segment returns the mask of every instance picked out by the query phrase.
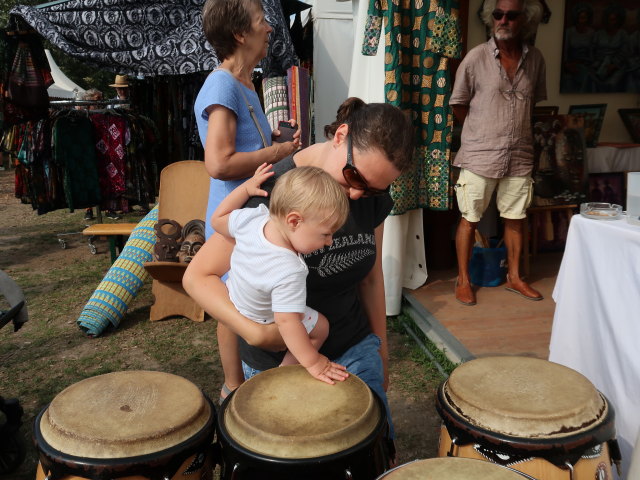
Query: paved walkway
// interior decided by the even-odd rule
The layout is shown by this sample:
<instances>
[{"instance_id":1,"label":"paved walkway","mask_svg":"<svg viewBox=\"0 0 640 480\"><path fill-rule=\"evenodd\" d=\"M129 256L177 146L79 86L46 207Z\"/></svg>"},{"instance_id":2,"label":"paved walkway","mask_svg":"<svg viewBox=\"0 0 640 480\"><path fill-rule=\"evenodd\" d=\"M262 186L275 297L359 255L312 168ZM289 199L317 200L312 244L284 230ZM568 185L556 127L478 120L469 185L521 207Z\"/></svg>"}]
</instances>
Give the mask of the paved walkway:
<instances>
[{"instance_id":1,"label":"paved walkway","mask_svg":"<svg viewBox=\"0 0 640 480\"><path fill-rule=\"evenodd\" d=\"M405 291L406 306L414 321L432 341L442 348L451 360L458 362L477 357L493 355L521 355L547 359L555 303L551 297L562 256L562 252L538 254L531 262L531 271L528 281L546 297L541 301L531 301L505 290L503 286L479 288L476 293L478 303L474 306L465 306L456 301L454 295L454 284L457 273L456 269L429 271L427 283L418 289Z\"/></svg>"}]
</instances>

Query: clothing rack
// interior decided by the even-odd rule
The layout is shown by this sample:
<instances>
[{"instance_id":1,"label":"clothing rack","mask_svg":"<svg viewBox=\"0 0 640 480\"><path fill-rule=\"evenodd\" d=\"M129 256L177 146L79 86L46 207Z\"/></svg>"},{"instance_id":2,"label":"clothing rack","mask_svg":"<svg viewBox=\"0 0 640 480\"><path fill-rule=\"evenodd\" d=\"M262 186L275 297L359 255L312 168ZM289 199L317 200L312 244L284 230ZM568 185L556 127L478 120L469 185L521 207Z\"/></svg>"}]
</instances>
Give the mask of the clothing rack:
<instances>
[{"instance_id":1,"label":"clothing rack","mask_svg":"<svg viewBox=\"0 0 640 480\"><path fill-rule=\"evenodd\" d=\"M124 104L128 104L129 100L114 99L108 100L77 100L64 100L50 101L50 107L55 109L60 108L65 108L79 106L104 106ZM64 250L66 247L66 243L62 236L80 234L83 232L71 232L67 233L57 234L58 240ZM95 205L96 215L96 219L98 223L102 223L103 221L102 211L100 205ZM95 248L92 243L90 238L89 244L92 253L95 253Z\"/></svg>"},{"instance_id":2,"label":"clothing rack","mask_svg":"<svg viewBox=\"0 0 640 480\"><path fill-rule=\"evenodd\" d=\"M58 100L49 102L51 108L60 108L78 106L98 106L121 105L126 105L131 103L130 100L113 99L111 100Z\"/></svg>"}]
</instances>

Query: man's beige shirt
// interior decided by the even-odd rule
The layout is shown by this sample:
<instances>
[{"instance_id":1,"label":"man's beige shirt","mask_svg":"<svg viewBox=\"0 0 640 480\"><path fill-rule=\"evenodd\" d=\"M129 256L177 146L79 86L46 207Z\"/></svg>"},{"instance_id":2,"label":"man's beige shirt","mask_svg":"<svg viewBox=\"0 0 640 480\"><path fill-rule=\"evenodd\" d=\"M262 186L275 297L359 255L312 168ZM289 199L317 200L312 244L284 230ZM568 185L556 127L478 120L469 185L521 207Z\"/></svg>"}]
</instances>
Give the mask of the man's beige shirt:
<instances>
[{"instance_id":1,"label":"man's beige shirt","mask_svg":"<svg viewBox=\"0 0 640 480\"><path fill-rule=\"evenodd\" d=\"M460 149L455 157L454 164L486 177L499 178L506 176L525 176L530 174L533 168L534 154L531 120L533 106L538 102L546 99L546 69L544 60L539 50L533 46L523 45L523 53L512 83L500 63L499 52L493 37L487 42L478 46L468 52L458 68L450 104L469 106L469 111L463 126Z\"/></svg>"}]
</instances>

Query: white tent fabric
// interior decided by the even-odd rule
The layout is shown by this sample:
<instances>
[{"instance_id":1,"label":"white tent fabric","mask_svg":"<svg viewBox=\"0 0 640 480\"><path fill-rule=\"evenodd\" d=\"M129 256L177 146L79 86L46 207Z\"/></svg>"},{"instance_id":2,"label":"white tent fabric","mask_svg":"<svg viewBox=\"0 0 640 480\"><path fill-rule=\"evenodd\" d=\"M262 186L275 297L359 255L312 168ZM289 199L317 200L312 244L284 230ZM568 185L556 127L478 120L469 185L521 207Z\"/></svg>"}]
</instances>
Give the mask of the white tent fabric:
<instances>
[{"instance_id":1,"label":"white tent fabric","mask_svg":"<svg viewBox=\"0 0 640 480\"><path fill-rule=\"evenodd\" d=\"M66 76L58 66L52 56L49 50L45 48L45 53L49 64L54 82L47 90L48 94L50 98L67 99L75 99L77 94L86 92L83 88L79 86Z\"/></svg>"},{"instance_id":2,"label":"white tent fabric","mask_svg":"<svg viewBox=\"0 0 640 480\"><path fill-rule=\"evenodd\" d=\"M348 95L349 80L351 69L354 29L350 2L331 0L314 0L312 4L313 27L314 103L314 111L315 133L316 143L324 140L324 126L333 122L338 108Z\"/></svg>"}]
</instances>

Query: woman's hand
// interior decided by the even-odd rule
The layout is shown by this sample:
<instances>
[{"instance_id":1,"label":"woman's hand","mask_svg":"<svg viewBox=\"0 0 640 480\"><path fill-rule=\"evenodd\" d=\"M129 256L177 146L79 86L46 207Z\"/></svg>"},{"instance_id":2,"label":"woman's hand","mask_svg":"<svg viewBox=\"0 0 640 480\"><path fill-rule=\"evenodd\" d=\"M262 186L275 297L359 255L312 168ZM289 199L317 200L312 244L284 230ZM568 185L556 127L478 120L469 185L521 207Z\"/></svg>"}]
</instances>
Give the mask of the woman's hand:
<instances>
[{"instance_id":1,"label":"woman's hand","mask_svg":"<svg viewBox=\"0 0 640 480\"><path fill-rule=\"evenodd\" d=\"M293 141L298 140L298 145L300 140L301 134L301 130L299 126L297 126L297 123L295 119L289 119L288 122L293 128L297 128L293 135ZM276 128L272 132L272 140L276 142L278 138L281 134L280 130Z\"/></svg>"},{"instance_id":2,"label":"woman's hand","mask_svg":"<svg viewBox=\"0 0 640 480\"><path fill-rule=\"evenodd\" d=\"M280 129L274 129L272 132L272 137L273 143L271 147L274 151L274 163L296 152L300 148L301 130L298 126L293 135L293 140L288 142L278 142L278 138L281 134ZM297 125L297 123L293 118L288 121L294 129Z\"/></svg>"}]
</instances>

